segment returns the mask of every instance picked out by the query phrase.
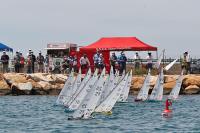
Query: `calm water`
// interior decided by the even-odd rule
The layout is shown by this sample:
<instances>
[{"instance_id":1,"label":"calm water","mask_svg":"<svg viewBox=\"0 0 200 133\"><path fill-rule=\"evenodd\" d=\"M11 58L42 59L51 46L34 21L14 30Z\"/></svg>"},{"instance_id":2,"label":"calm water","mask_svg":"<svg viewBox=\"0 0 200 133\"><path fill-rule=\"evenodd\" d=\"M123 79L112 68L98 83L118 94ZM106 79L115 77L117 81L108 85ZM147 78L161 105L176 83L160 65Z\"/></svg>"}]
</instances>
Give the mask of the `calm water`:
<instances>
[{"instance_id":1,"label":"calm water","mask_svg":"<svg viewBox=\"0 0 200 133\"><path fill-rule=\"evenodd\" d=\"M162 113L164 102L152 103L148 102L144 103L136 103L132 102L134 97L130 97L128 103L120 103L116 105L113 111L113 115L109 116L100 115L96 115L95 119L89 120L82 120L68 121L67 119L70 114L64 112L64 107L54 106L56 97L52 96L16 96L18 97L10 96L2 96L0 99L0 132L18 133L35 132L50 133L48 132L56 133L65 132L82 133L86 132L97 133L101 133L136 132L192 132L200 132L200 96L182 96L179 101L173 103L174 114L172 118L166 119L161 117L161 111Z\"/></svg>"}]
</instances>

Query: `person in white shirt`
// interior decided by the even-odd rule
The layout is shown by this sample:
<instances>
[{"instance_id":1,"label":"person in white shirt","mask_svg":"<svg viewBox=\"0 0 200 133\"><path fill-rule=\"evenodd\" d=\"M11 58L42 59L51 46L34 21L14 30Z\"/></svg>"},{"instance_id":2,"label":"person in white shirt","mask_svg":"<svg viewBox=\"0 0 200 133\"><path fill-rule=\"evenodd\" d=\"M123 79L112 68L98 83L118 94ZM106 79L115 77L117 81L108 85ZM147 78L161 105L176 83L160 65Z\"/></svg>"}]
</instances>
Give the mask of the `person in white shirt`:
<instances>
[{"instance_id":1,"label":"person in white shirt","mask_svg":"<svg viewBox=\"0 0 200 133\"><path fill-rule=\"evenodd\" d=\"M140 68L141 60L141 59L138 53L136 53L134 59L135 65L135 69L139 69Z\"/></svg>"},{"instance_id":2,"label":"person in white shirt","mask_svg":"<svg viewBox=\"0 0 200 133\"><path fill-rule=\"evenodd\" d=\"M89 59L88 59L86 54L84 54L80 59L81 70L83 70L81 71L87 70L90 65L90 63Z\"/></svg>"},{"instance_id":3,"label":"person in white shirt","mask_svg":"<svg viewBox=\"0 0 200 133\"><path fill-rule=\"evenodd\" d=\"M151 53L149 51L147 58L146 56L147 62L147 70L151 70L153 67L153 58Z\"/></svg>"}]
</instances>

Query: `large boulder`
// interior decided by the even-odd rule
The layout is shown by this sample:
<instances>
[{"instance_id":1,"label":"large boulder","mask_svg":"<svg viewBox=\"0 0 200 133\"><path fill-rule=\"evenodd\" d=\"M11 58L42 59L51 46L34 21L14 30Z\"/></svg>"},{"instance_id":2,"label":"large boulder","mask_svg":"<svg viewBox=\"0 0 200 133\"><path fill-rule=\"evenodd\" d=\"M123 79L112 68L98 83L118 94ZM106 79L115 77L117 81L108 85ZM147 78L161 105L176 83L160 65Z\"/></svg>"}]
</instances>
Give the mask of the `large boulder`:
<instances>
[{"instance_id":1,"label":"large boulder","mask_svg":"<svg viewBox=\"0 0 200 133\"><path fill-rule=\"evenodd\" d=\"M31 74L27 75L27 78L30 79L34 80L36 82L44 81L45 82L52 82L50 83L56 82L52 79L51 75L42 73L33 73L35 74Z\"/></svg>"},{"instance_id":2,"label":"large boulder","mask_svg":"<svg viewBox=\"0 0 200 133\"><path fill-rule=\"evenodd\" d=\"M62 74L52 74L51 77L55 82L56 83L64 84L67 78L67 76L65 76Z\"/></svg>"},{"instance_id":3,"label":"large boulder","mask_svg":"<svg viewBox=\"0 0 200 133\"><path fill-rule=\"evenodd\" d=\"M11 93L11 88L10 87L4 79L4 78L3 74L0 74L0 95L6 95Z\"/></svg>"},{"instance_id":4,"label":"large boulder","mask_svg":"<svg viewBox=\"0 0 200 133\"><path fill-rule=\"evenodd\" d=\"M5 79L10 85L14 83L24 83L28 82L25 74L19 73L5 73L4 75Z\"/></svg>"},{"instance_id":5,"label":"large boulder","mask_svg":"<svg viewBox=\"0 0 200 133\"><path fill-rule=\"evenodd\" d=\"M43 87L41 88L44 90L48 90L52 88L52 85L48 82L43 81L39 81L38 84Z\"/></svg>"},{"instance_id":6,"label":"large boulder","mask_svg":"<svg viewBox=\"0 0 200 133\"><path fill-rule=\"evenodd\" d=\"M200 87L200 76L190 75L187 76L186 75L183 81L183 85L185 89L186 88L191 85L195 85L199 87Z\"/></svg>"},{"instance_id":7,"label":"large boulder","mask_svg":"<svg viewBox=\"0 0 200 133\"><path fill-rule=\"evenodd\" d=\"M60 92L64 86L64 84L54 84L56 85L52 85L52 88L48 90L48 94L51 95L59 95Z\"/></svg>"},{"instance_id":8,"label":"large boulder","mask_svg":"<svg viewBox=\"0 0 200 133\"><path fill-rule=\"evenodd\" d=\"M176 84L176 81L170 81L172 82L164 83L164 92L163 92L165 95L170 93Z\"/></svg>"},{"instance_id":9,"label":"large boulder","mask_svg":"<svg viewBox=\"0 0 200 133\"><path fill-rule=\"evenodd\" d=\"M176 81L176 80L178 77L178 75L165 75L164 77L164 81L165 83L172 82Z\"/></svg>"},{"instance_id":10,"label":"large boulder","mask_svg":"<svg viewBox=\"0 0 200 133\"><path fill-rule=\"evenodd\" d=\"M186 89L185 87L184 93L187 94L191 95L192 94L198 94L200 92L200 88L196 85L189 85Z\"/></svg>"},{"instance_id":11,"label":"large boulder","mask_svg":"<svg viewBox=\"0 0 200 133\"><path fill-rule=\"evenodd\" d=\"M12 93L12 94L19 95L30 95L33 87L31 83L32 82L29 82L25 83L14 83L11 85Z\"/></svg>"}]
</instances>

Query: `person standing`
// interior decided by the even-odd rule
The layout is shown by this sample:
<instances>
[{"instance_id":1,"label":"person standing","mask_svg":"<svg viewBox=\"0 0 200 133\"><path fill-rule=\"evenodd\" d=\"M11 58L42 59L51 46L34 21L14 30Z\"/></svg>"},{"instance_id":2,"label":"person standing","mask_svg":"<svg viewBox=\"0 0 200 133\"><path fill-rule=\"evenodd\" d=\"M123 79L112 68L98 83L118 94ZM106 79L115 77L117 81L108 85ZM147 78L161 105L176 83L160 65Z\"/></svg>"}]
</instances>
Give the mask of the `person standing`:
<instances>
[{"instance_id":1,"label":"person standing","mask_svg":"<svg viewBox=\"0 0 200 133\"><path fill-rule=\"evenodd\" d=\"M32 73L32 57L31 52L27 57L26 63L27 65L27 73L30 73L28 74Z\"/></svg>"},{"instance_id":2,"label":"person standing","mask_svg":"<svg viewBox=\"0 0 200 133\"><path fill-rule=\"evenodd\" d=\"M189 52L184 52L183 57L182 61L181 59L181 64L182 70L185 70L185 74L189 74L187 73L190 72L190 64L191 66L190 61L190 57L188 53Z\"/></svg>"},{"instance_id":3,"label":"person standing","mask_svg":"<svg viewBox=\"0 0 200 133\"><path fill-rule=\"evenodd\" d=\"M121 56L120 54L118 61L119 65L119 73L120 75L124 72L122 71L126 71L126 66L127 58L124 53L125 52L121 52Z\"/></svg>"},{"instance_id":4,"label":"person standing","mask_svg":"<svg viewBox=\"0 0 200 133\"><path fill-rule=\"evenodd\" d=\"M94 65L95 69L100 67L99 66L98 60L100 56L100 54L98 50L97 49L96 55L95 53L93 57Z\"/></svg>"},{"instance_id":5,"label":"person standing","mask_svg":"<svg viewBox=\"0 0 200 133\"><path fill-rule=\"evenodd\" d=\"M14 56L14 60L15 72L18 73L20 72L20 55L18 51L16 51L16 55Z\"/></svg>"},{"instance_id":6,"label":"person standing","mask_svg":"<svg viewBox=\"0 0 200 133\"><path fill-rule=\"evenodd\" d=\"M114 52L113 52L110 58L110 63L113 68L114 75L116 72L116 67L117 57Z\"/></svg>"},{"instance_id":7,"label":"person standing","mask_svg":"<svg viewBox=\"0 0 200 133\"><path fill-rule=\"evenodd\" d=\"M146 65L147 70L152 70L153 66L153 58L151 53L149 51L147 58L146 56L147 62L147 67Z\"/></svg>"},{"instance_id":8,"label":"person standing","mask_svg":"<svg viewBox=\"0 0 200 133\"><path fill-rule=\"evenodd\" d=\"M138 53L136 53L134 58L135 66L135 70L138 70L140 68L141 60L141 59Z\"/></svg>"},{"instance_id":9,"label":"person standing","mask_svg":"<svg viewBox=\"0 0 200 133\"><path fill-rule=\"evenodd\" d=\"M36 57L33 52L32 50L31 52L31 58L32 64L31 62L32 66L32 73L36 72L35 71L35 67Z\"/></svg>"},{"instance_id":10,"label":"person standing","mask_svg":"<svg viewBox=\"0 0 200 133\"><path fill-rule=\"evenodd\" d=\"M38 71L38 72L43 73L44 71L44 57L41 52L40 50L38 57L37 57Z\"/></svg>"},{"instance_id":11,"label":"person standing","mask_svg":"<svg viewBox=\"0 0 200 133\"><path fill-rule=\"evenodd\" d=\"M24 71L24 67L25 59L22 53L20 53L20 72L23 73Z\"/></svg>"},{"instance_id":12,"label":"person standing","mask_svg":"<svg viewBox=\"0 0 200 133\"><path fill-rule=\"evenodd\" d=\"M77 60L76 54L75 56L74 54L73 61L73 66L74 72L78 73Z\"/></svg>"},{"instance_id":13,"label":"person standing","mask_svg":"<svg viewBox=\"0 0 200 133\"><path fill-rule=\"evenodd\" d=\"M7 73L8 72L9 60L9 56L5 53L7 52L3 51L3 56L2 54L1 59L3 66L3 73Z\"/></svg>"},{"instance_id":14,"label":"person standing","mask_svg":"<svg viewBox=\"0 0 200 133\"><path fill-rule=\"evenodd\" d=\"M104 58L102 53L101 53L98 59L98 64L99 72L101 73L105 65L104 62Z\"/></svg>"},{"instance_id":15,"label":"person standing","mask_svg":"<svg viewBox=\"0 0 200 133\"><path fill-rule=\"evenodd\" d=\"M86 73L87 70L90 65L90 62L86 54L84 54L80 59L81 71L84 73Z\"/></svg>"},{"instance_id":16,"label":"person standing","mask_svg":"<svg viewBox=\"0 0 200 133\"><path fill-rule=\"evenodd\" d=\"M45 73L49 73L49 57L46 53L45 61L44 59L45 67Z\"/></svg>"}]
</instances>

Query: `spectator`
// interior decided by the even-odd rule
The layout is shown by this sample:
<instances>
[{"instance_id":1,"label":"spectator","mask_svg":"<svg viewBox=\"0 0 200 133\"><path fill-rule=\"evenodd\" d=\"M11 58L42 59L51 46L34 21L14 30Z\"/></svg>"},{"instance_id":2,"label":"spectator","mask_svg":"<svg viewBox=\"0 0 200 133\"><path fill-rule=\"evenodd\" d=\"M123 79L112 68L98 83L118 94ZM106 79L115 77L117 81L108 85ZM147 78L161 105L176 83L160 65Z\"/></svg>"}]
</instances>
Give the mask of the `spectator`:
<instances>
[{"instance_id":1,"label":"spectator","mask_svg":"<svg viewBox=\"0 0 200 133\"><path fill-rule=\"evenodd\" d=\"M119 67L119 73L121 76L124 70L126 73L126 65L127 59L124 53L125 52L121 52L121 54L118 59Z\"/></svg>"},{"instance_id":2,"label":"spectator","mask_svg":"<svg viewBox=\"0 0 200 133\"><path fill-rule=\"evenodd\" d=\"M3 66L3 73L7 73L8 72L9 60L9 56L5 53L7 52L3 51L3 56L2 54L1 59Z\"/></svg>"},{"instance_id":3,"label":"spectator","mask_svg":"<svg viewBox=\"0 0 200 133\"><path fill-rule=\"evenodd\" d=\"M147 70L152 70L153 66L153 58L151 53L149 51L147 58L146 56L147 62L147 67L146 65Z\"/></svg>"},{"instance_id":4,"label":"spectator","mask_svg":"<svg viewBox=\"0 0 200 133\"><path fill-rule=\"evenodd\" d=\"M43 55L42 54L40 50L38 57L37 58L38 68L38 72L43 73L44 71L44 62L45 60Z\"/></svg>"},{"instance_id":5,"label":"spectator","mask_svg":"<svg viewBox=\"0 0 200 133\"><path fill-rule=\"evenodd\" d=\"M23 73L24 71L24 65L25 59L22 53L20 53L20 72Z\"/></svg>"},{"instance_id":6,"label":"spectator","mask_svg":"<svg viewBox=\"0 0 200 133\"><path fill-rule=\"evenodd\" d=\"M69 71L71 72L73 68L74 57L70 56L69 56L68 60L69 64ZM74 71L74 70L73 69L73 71Z\"/></svg>"},{"instance_id":7,"label":"spectator","mask_svg":"<svg viewBox=\"0 0 200 133\"><path fill-rule=\"evenodd\" d=\"M15 72L18 73L20 72L20 55L18 51L16 51L16 55L14 56L14 60Z\"/></svg>"},{"instance_id":8,"label":"spectator","mask_svg":"<svg viewBox=\"0 0 200 133\"><path fill-rule=\"evenodd\" d=\"M103 69L105 67L103 54L100 54L99 58L98 59L98 65L99 71L100 73Z\"/></svg>"},{"instance_id":9,"label":"spectator","mask_svg":"<svg viewBox=\"0 0 200 133\"><path fill-rule=\"evenodd\" d=\"M36 57L33 52L34 51L31 51L31 55L32 67L32 73L35 73L35 67Z\"/></svg>"},{"instance_id":10,"label":"spectator","mask_svg":"<svg viewBox=\"0 0 200 133\"><path fill-rule=\"evenodd\" d=\"M49 56L47 54L44 61L45 65L45 73L49 73Z\"/></svg>"},{"instance_id":11,"label":"spectator","mask_svg":"<svg viewBox=\"0 0 200 133\"><path fill-rule=\"evenodd\" d=\"M136 53L134 58L135 66L135 70L138 70L140 68L141 60L141 59L138 53Z\"/></svg>"},{"instance_id":12,"label":"spectator","mask_svg":"<svg viewBox=\"0 0 200 133\"><path fill-rule=\"evenodd\" d=\"M188 74L188 71L190 74L190 57L188 53L189 52L185 52L183 55L183 58L181 62L182 64L181 63L182 69L183 70L185 70L185 74Z\"/></svg>"},{"instance_id":13,"label":"spectator","mask_svg":"<svg viewBox=\"0 0 200 133\"><path fill-rule=\"evenodd\" d=\"M74 72L78 73L77 60L76 54L73 58L73 66Z\"/></svg>"},{"instance_id":14,"label":"spectator","mask_svg":"<svg viewBox=\"0 0 200 133\"><path fill-rule=\"evenodd\" d=\"M86 54L84 54L80 59L80 63L82 72L85 73L90 65L89 59L88 58Z\"/></svg>"},{"instance_id":15,"label":"spectator","mask_svg":"<svg viewBox=\"0 0 200 133\"><path fill-rule=\"evenodd\" d=\"M95 53L93 57L94 65L95 69L99 67L98 58L99 60L100 54L98 50L97 49L96 55Z\"/></svg>"},{"instance_id":16,"label":"spectator","mask_svg":"<svg viewBox=\"0 0 200 133\"><path fill-rule=\"evenodd\" d=\"M32 57L31 53L30 53L27 58L26 65L27 63L27 73L32 73Z\"/></svg>"},{"instance_id":17,"label":"spectator","mask_svg":"<svg viewBox=\"0 0 200 133\"><path fill-rule=\"evenodd\" d=\"M62 64L62 71L61 69L62 73L66 74L64 73L66 73L68 68L69 68L69 57L65 56L64 56Z\"/></svg>"},{"instance_id":18,"label":"spectator","mask_svg":"<svg viewBox=\"0 0 200 133\"><path fill-rule=\"evenodd\" d=\"M110 58L110 63L113 68L114 75L116 72L116 67L117 57L114 52L113 52Z\"/></svg>"}]
</instances>

